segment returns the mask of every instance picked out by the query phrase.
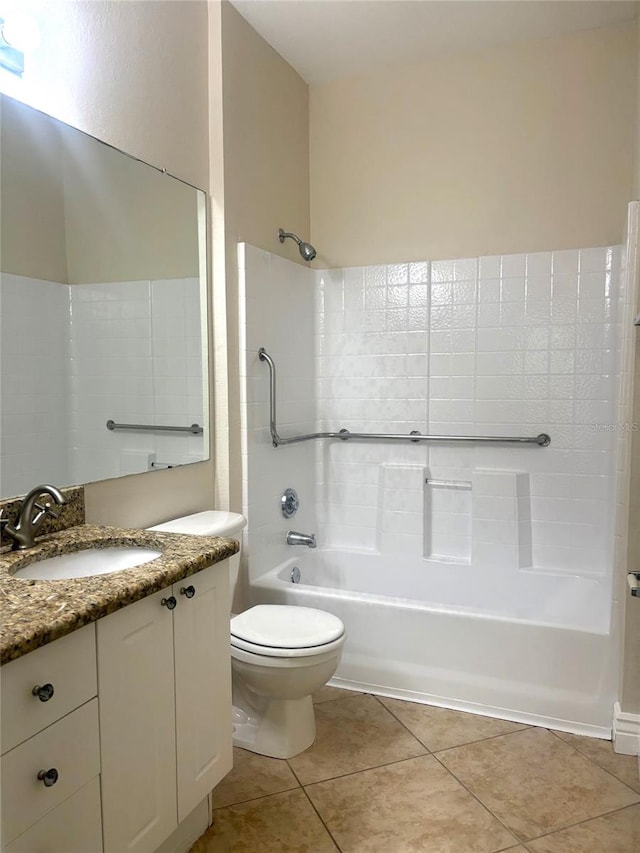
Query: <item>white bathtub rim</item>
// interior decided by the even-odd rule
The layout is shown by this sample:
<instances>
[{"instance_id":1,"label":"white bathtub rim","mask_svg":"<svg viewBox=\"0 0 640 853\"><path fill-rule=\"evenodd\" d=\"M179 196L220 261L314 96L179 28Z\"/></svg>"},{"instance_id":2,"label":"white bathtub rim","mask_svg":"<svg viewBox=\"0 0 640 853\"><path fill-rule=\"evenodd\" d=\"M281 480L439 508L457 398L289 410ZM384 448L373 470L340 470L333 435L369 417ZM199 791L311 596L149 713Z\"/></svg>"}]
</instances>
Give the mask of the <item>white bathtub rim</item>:
<instances>
[{"instance_id":1,"label":"white bathtub rim","mask_svg":"<svg viewBox=\"0 0 640 853\"><path fill-rule=\"evenodd\" d=\"M393 596L392 600L395 605L414 610L424 610L440 614L476 619L547 628L575 633L595 634L599 636L611 636L611 623L603 630L588 630L584 628L567 626L560 623L514 617L489 611L481 611L459 605L455 606L440 604ZM321 595L331 599L344 600L347 596L350 600L381 604L388 604L390 596L365 592L335 589L331 587L318 586L308 583L292 583L279 576L284 569L281 565L262 575L250 584L253 589L267 588L272 589L274 581L285 588L294 587L296 593L302 596Z\"/></svg>"},{"instance_id":2,"label":"white bathtub rim","mask_svg":"<svg viewBox=\"0 0 640 853\"><path fill-rule=\"evenodd\" d=\"M361 693L367 693L382 697L403 700L451 710L471 713L476 715L574 734L612 741L612 727L600 726L541 715L517 711L496 706L475 703L463 700L455 700L437 695L398 688L393 689L376 684L355 681L334 676L328 683L329 686Z\"/></svg>"}]
</instances>

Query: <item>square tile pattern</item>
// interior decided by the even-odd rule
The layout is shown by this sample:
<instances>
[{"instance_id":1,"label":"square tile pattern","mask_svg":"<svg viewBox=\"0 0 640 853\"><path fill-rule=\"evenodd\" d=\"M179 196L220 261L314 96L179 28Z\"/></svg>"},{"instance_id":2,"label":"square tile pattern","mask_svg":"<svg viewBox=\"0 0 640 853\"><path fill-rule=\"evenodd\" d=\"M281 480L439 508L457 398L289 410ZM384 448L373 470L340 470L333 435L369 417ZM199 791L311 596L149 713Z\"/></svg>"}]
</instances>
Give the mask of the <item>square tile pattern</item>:
<instances>
[{"instance_id":1,"label":"square tile pattern","mask_svg":"<svg viewBox=\"0 0 640 853\"><path fill-rule=\"evenodd\" d=\"M235 749L234 768L213 792L213 825L197 842L190 853L297 851L303 853L338 851L345 853L492 853L638 853L640 849L640 784L636 758L614 754L610 743L491 718L419 704L325 687L316 696L317 740L308 750L286 762Z\"/></svg>"}]
</instances>

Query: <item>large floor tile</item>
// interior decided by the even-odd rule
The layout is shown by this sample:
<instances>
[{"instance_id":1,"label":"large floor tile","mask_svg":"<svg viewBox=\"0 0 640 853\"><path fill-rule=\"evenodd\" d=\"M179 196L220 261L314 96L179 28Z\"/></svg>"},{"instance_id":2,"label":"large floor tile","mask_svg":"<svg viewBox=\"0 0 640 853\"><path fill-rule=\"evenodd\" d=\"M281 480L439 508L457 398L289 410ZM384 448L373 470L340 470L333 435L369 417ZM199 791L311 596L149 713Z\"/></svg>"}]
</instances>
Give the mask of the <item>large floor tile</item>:
<instances>
[{"instance_id":1,"label":"large floor tile","mask_svg":"<svg viewBox=\"0 0 640 853\"><path fill-rule=\"evenodd\" d=\"M233 753L234 766L232 770L213 791L213 809L288 790L300 786L286 761L258 755L243 749L234 748Z\"/></svg>"},{"instance_id":2,"label":"large floor tile","mask_svg":"<svg viewBox=\"0 0 640 853\"><path fill-rule=\"evenodd\" d=\"M632 806L608 815L588 821L528 843L531 853L638 853L640 849L640 806Z\"/></svg>"},{"instance_id":3,"label":"large floor tile","mask_svg":"<svg viewBox=\"0 0 640 853\"><path fill-rule=\"evenodd\" d=\"M196 843L189 853L336 853L335 846L302 789L298 789L241 804L219 809L214 812L214 824Z\"/></svg>"},{"instance_id":4,"label":"large floor tile","mask_svg":"<svg viewBox=\"0 0 640 853\"><path fill-rule=\"evenodd\" d=\"M640 800L639 795L551 733L542 729L531 729L439 752L438 757L452 773L523 841L609 812Z\"/></svg>"},{"instance_id":5,"label":"large floor tile","mask_svg":"<svg viewBox=\"0 0 640 853\"><path fill-rule=\"evenodd\" d=\"M488 717L395 699L380 698L384 705L432 752L524 729L526 725Z\"/></svg>"},{"instance_id":6,"label":"large floor tile","mask_svg":"<svg viewBox=\"0 0 640 853\"><path fill-rule=\"evenodd\" d=\"M638 760L636 756L621 755L614 753L612 742L594 738L560 732L554 732L563 740L607 770L612 774L635 790L640 792L640 780L638 770Z\"/></svg>"},{"instance_id":7,"label":"large floor tile","mask_svg":"<svg viewBox=\"0 0 640 853\"><path fill-rule=\"evenodd\" d=\"M488 853L513 847L518 841L432 757L428 755L308 786L307 791L318 811L343 853L463 853Z\"/></svg>"},{"instance_id":8,"label":"large floor tile","mask_svg":"<svg viewBox=\"0 0 640 853\"><path fill-rule=\"evenodd\" d=\"M289 760L289 764L303 785L397 761L425 753L425 748L372 696L363 694L317 704L315 708L317 729L316 741L309 749Z\"/></svg>"}]
</instances>

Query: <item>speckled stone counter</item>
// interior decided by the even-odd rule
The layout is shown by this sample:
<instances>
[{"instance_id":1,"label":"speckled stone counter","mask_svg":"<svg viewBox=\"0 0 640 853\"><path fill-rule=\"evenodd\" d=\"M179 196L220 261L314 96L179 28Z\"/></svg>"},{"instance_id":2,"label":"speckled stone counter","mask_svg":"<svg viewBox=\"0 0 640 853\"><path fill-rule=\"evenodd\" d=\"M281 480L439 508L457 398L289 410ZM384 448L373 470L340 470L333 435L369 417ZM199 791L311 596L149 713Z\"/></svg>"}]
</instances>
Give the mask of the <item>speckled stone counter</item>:
<instances>
[{"instance_id":1,"label":"speckled stone counter","mask_svg":"<svg viewBox=\"0 0 640 853\"><path fill-rule=\"evenodd\" d=\"M123 529L90 525L80 525L38 539L34 548L23 551L0 550L0 663L4 664L59 638L81 627L237 553L239 546L234 539L183 535L152 531ZM32 560L37 555L42 559L88 548L106 548L119 545L138 545L162 550L162 556L143 565L112 573L83 578L45 581L16 578L12 573Z\"/></svg>"}]
</instances>

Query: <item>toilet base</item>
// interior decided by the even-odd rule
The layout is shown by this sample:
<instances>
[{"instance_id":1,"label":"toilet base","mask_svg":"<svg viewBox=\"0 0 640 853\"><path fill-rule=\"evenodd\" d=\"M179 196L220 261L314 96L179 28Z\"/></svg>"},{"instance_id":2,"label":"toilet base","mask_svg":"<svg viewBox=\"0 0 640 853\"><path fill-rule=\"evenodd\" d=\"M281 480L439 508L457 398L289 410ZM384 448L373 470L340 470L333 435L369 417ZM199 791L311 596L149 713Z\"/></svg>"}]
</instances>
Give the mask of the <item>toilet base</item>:
<instances>
[{"instance_id":1,"label":"toilet base","mask_svg":"<svg viewBox=\"0 0 640 853\"><path fill-rule=\"evenodd\" d=\"M305 750L314 742L316 734L315 717L311 695L296 699L269 699L262 697L261 707L244 709L237 706L234 701L233 714L233 745L266 756L283 759L290 758ZM258 697L252 696L253 704Z\"/></svg>"}]
</instances>

